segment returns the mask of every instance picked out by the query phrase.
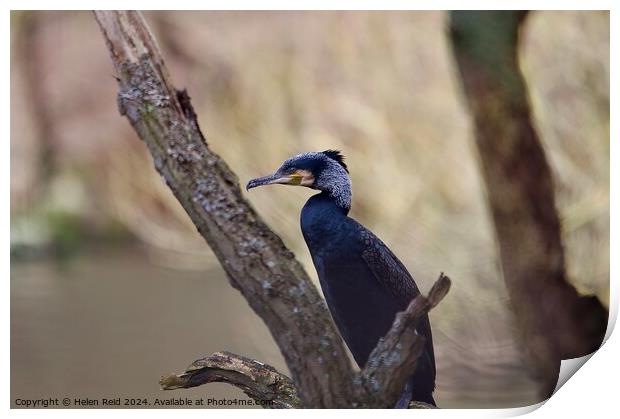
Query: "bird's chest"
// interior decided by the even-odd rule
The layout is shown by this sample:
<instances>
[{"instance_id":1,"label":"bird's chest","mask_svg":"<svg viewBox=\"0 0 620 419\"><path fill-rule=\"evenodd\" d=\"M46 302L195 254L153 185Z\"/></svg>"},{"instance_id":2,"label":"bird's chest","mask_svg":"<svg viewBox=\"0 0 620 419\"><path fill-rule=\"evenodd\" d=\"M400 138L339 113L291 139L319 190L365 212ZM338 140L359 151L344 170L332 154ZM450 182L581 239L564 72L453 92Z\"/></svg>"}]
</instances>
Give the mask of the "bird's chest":
<instances>
[{"instance_id":1,"label":"bird's chest","mask_svg":"<svg viewBox=\"0 0 620 419\"><path fill-rule=\"evenodd\" d=\"M368 270L363 260L352 255L333 254L322 258L316 258L315 263L319 277L322 290L331 313L342 335L359 365L363 365L378 339L386 333L393 321L397 309L397 305L393 298Z\"/></svg>"},{"instance_id":2,"label":"bird's chest","mask_svg":"<svg viewBox=\"0 0 620 419\"><path fill-rule=\"evenodd\" d=\"M312 255L329 255L335 252L340 252L346 249L348 237L350 234L344 223L344 217L337 213L332 213L325 211L308 210L304 208L301 215L301 227L304 238Z\"/></svg>"},{"instance_id":3,"label":"bird's chest","mask_svg":"<svg viewBox=\"0 0 620 419\"><path fill-rule=\"evenodd\" d=\"M361 250L357 242L351 235L337 229L328 229L322 226L319 234L316 229L310 234L305 236L319 279L322 290L329 307L335 317L341 318L352 312L360 313L376 293L378 284L368 270L361 256Z\"/></svg>"},{"instance_id":4,"label":"bird's chest","mask_svg":"<svg viewBox=\"0 0 620 419\"><path fill-rule=\"evenodd\" d=\"M323 292L330 307L338 308L344 311L348 308L358 307L355 311L359 314L367 311L376 305L378 299L383 300L387 290L373 277L365 263L359 255L345 252L334 251L320 258L314 258L315 264Z\"/></svg>"}]
</instances>

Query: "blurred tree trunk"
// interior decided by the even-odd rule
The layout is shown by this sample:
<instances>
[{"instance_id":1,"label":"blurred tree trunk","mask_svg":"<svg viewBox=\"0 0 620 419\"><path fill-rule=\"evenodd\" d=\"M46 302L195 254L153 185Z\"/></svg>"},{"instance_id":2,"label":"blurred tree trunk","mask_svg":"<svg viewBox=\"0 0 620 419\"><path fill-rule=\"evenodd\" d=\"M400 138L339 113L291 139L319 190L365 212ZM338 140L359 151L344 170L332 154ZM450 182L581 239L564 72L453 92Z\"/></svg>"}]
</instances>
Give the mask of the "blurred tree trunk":
<instances>
[{"instance_id":1,"label":"blurred tree trunk","mask_svg":"<svg viewBox=\"0 0 620 419\"><path fill-rule=\"evenodd\" d=\"M354 371L324 302L302 267L278 236L272 232L242 195L237 177L225 161L210 149L201 131L187 92L175 90L160 51L141 14L137 12L97 11L95 16L104 36L119 81L118 104L120 113L126 116L151 153L156 168L218 258L232 285L242 293L253 310L263 319L279 347L291 372L296 394L291 395L290 380L269 366L231 354L216 355L197 361L183 374L164 377L161 382L163 388L182 388L215 381L225 381L240 387L253 398L273 397L273 391L283 393L276 398L280 406L327 407L390 407L395 405L407 381L414 371L425 339L414 331L419 319L444 297L450 287L450 280L442 274L427 297L420 295L413 300L405 312L398 314L392 328L371 354L366 367L360 372Z\"/></svg>"},{"instance_id":2,"label":"blurred tree trunk","mask_svg":"<svg viewBox=\"0 0 620 419\"><path fill-rule=\"evenodd\" d=\"M482 173L499 246L503 275L528 353L533 373L541 384L541 397L545 398L551 395L556 385L561 359L580 357L597 350L602 343L606 328L608 312L595 297L581 297L567 280L561 237L561 227L555 205L552 175L539 139L532 125L530 108L525 84L518 65L518 50L519 32L527 13L520 11L458 11L451 13L450 28L451 39L464 91L475 126L475 141L479 154Z\"/></svg>"},{"instance_id":3,"label":"blurred tree trunk","mask_svg":"<svg viewBox=\"0 0 620 419\"><path fill-rule=\"evenodd\" d=\"M46 52L41 41L43 22L54 17L54 13L35 11L18 12L15 24L18 32L15 37L17 41L15 46L16 62L21 64L24 81L25 99L31 112L34 131L38 148L35 162L36 173L29 199L35 202L44 201L47 197L48 189L57 168L57 154L56 149L58 138L55 121L50 108L46 82Z\"/></svg>"}]
</instances>

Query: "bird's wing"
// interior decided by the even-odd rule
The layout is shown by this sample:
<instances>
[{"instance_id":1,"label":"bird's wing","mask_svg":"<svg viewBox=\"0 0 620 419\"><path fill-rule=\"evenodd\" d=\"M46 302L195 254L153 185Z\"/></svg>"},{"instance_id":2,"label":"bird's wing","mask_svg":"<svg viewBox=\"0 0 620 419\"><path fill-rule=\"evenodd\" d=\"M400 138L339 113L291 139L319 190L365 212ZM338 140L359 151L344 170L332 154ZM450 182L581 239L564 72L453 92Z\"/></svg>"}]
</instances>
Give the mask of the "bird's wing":
<instances>
[{"instance_id":1,"label":"bird's wing","mask_svg":"<svg viewBox=\"0 0 620 419\"><path fill-rule=\"evenodd\" d=\"M371 232L360 224L358 224L361 238L363 245L362 257L366 264L377 280L387 288L397 299L401 306L400 310L404 310L409 304L420 292L412 277L406 268L387 246L377 237ZM417 331L426 338L426 349L431 361L433 380L434 381L436 367L434 353L431 328L428 316L424 316L418 324Z\"/></svg>"},{"instance_id":2,"label":"bird's wing","mask_svg":"<svg viewBox=\"0 0 620 419\"><path fill-rule=\"evenodd\" d=\"M420 293L413 279L405 267L400 261L382 241L367 229L360 225L360 234L364 247L362 253L362 257L377 280L389 290L399 301L403 305L403 309Z\"/></svg>"}]
</instances>

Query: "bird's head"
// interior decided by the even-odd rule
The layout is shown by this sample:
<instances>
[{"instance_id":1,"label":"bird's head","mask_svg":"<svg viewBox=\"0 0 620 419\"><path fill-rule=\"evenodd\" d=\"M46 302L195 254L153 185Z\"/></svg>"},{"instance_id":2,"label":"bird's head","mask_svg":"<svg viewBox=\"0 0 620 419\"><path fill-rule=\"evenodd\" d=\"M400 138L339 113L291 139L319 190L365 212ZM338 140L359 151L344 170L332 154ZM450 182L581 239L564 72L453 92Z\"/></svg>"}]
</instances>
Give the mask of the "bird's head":
<instances>
[{"instance_id":1,"label":"bird's head","mask_svg":"<svg viewBox=\"0 0 620 419\"><path fill-rule=\"evenodd\" d=\"M251 180L247 185L247 190L260 186L274 184L281 184L301 186L305 186L313 189L324 190L328 190L333 182L340 178L348 178L348 170L344 161L344 157L339 151L331 150L327 150L322 152L310 152L297 155L286 160L277 171L273 174Z\"/></svg>"},{"instance_id":2,"label":"bird's head","mask_svg":"<svg viewBox=\"0 0 620 419\"><path fill-rule=\"evenodd\" d=\"M343 206L349 208L351 199L351 184L347 167L344 161L344 156L337 150L327 150L322 152L310 152L297 155L286 160L275 173L249 181L246 188L248 190L259 186L275 184L281 184L303 186L323 191L335 198Z\"/></svg>"}]
</instances>

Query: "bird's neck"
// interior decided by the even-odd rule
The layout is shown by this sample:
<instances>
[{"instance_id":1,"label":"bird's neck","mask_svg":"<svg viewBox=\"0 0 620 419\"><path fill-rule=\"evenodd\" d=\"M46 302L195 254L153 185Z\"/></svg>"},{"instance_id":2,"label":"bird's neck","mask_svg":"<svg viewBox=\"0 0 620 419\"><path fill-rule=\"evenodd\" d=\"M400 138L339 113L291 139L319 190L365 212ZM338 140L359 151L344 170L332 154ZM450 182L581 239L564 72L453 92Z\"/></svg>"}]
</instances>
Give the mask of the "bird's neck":
<instances>
[{"instance_id":1,"label":"bird's neck","mask_svg":"<svg viewBox=\"0 0 620 419\"><path fill-rule=\"evenodd\" d=\"M333 211L337 211L341 213L346 216L350 210L351 204L351 194L350 190L341 190L334 192L328 191L324 191L319 194L315 195L315 196L322 201L324 206L331 206Z\"/></svg>"},{"instance_id":2,"label":"bird's neck","mask_svg":"<svg viewBox=\"0 0 620 419\"><path fill-rule=\"evenodd\" d=\"M323 201L332 201L335 206L346 215L349 211L351 207L352 196L351 183L347 176L331 179L327 187L321 188L322 193L315 196Z\"/></svg>"},{"instance_id":3,"label":"bird's neck","mask_svg":"<svg viewBox=\"0 0 620 419\"><path fill-rule=\"evenodd\" d=\"M313 256L317 249L326 249L330 248L330 244L336 242L341 231L339 227L347 216L348 210L343 209L327 192L322 192L309 198L301 212L301 227L304 238Z\"/></svg>"},{"instance_id":4,"label":"bird's neck","mask_svg":"<svg viewBox=\"0 0 620 419\"><path fill-rule=\"evenodd\" d=\"M325 217L330 215L335 218L339 218L348 214L349 210L349 204L338 199L329 194L327 191L322 191L321 193L311 196L303 207L302 212L310 213L314 215L318 215Z\"/></svg>"}]
</instances>

